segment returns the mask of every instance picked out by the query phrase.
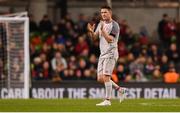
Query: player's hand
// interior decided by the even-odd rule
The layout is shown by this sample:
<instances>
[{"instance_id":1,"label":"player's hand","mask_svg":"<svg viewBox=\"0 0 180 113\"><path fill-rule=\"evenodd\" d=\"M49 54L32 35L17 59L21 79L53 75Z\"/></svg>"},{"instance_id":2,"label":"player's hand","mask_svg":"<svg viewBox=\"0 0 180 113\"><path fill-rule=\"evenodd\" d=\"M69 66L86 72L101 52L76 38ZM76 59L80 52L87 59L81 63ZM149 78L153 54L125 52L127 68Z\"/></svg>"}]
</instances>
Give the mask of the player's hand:
<instances>
[{"instance_id":1,"label":"player's hand","mask_svg":"<svg viewBox=\"0 0 180 113\"><path fill-rule=\"evenodd\" d=\"M89 22L87 25L87 30L90 32L94 32L95 26L95 24L92 24L92 26Z\"/></svg>"},{"instance_id":2,"label":"player's hand","mask_svg":"<svg viewBox=\"0 0 180 113\"><path fill-rule=\"evenodd\" d=\"M101 22L101 31L104 31L104 24L105 23Z\"/></svg>"},{"instance_id":3,"label":"player's hand","mask_svg":"<svg viewBox=\"0 0 180 113\"><path fill-rule=\"evenodd\" d=\"M101 21L101 25L100 32L101 30L101 35L104 35L105 31L104 27L104 23L102 22Z\"/></svg>"}]
</instances>

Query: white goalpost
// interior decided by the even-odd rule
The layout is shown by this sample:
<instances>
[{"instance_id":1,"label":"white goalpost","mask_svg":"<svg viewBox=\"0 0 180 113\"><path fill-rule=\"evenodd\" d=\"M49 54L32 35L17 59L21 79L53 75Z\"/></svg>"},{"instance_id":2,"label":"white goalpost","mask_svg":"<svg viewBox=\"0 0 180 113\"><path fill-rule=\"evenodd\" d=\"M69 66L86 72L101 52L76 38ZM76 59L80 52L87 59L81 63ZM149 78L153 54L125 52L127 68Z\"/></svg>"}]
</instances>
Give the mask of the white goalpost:
<instances>
[{"instance_id":1,"label":"white goalpost","mask_svg":"<svg viewBox=\"0 0 180 113\"><path fill-rule=\"evenodd\" d=\"M29 56L29 17L28 19L27 14L26 12L24 13L18 13L4 16L0 16L0 69L0 98L29 98L29 70L30 61Z\"/></svg>"},{"instance_id":2,"label":"white goalpost","mask_svg":"<svg viewBox=\"0 0 180 113\"><path fill-rule=\"evenodd\" d=\"M109 5L112 9L112 0L106 0L108 7Z\"/></svg>"}]
</instances>

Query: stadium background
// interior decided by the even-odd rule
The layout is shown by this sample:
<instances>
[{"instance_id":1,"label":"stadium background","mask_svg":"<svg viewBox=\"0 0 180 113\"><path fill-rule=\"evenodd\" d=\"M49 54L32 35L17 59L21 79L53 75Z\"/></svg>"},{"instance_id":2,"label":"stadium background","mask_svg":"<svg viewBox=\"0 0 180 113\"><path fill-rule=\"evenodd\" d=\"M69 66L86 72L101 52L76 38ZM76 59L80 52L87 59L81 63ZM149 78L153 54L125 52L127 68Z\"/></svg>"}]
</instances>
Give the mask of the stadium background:
<instances>
[{"instance_id":1,"label":"stadium background","mask_svg":"<svg viewBox=\"0 0 180 113\"><path fill-rule=\"evenodd\" d=\"M96 68L99 51L98 42L92 42L87 35L86 26L87 22L92 22L97 23L99 20L99 16L98 12L101 5L106 4L106 0L49 0L12 0L0 0L0 13L3 14L27 11L29 12L30 22L30 34L29 38L30 44L30 69L31 87L30 94L32 98L87 98L101 98L104 93L103 85L96 83ZM119 42L119 51L120 57L113 75L112 79L119 84L126 86L131 90L128 98L176 98L180 96L179 88L180 58L180 0L112 0L113 16L119 23L121 28ZM11 95L5 95L8 91L5 89L1 89L1 98L19 98L23 95L19 93L16 94L20 89L13 90ZM56 60L60 61L59 66L54 63ZM6 79L1 73L0 78L1 80ZM14 78L21 81L21 75ZM162 23L163 15L167 18ZM118 94L114 94L115 99ZM159 21L162 24L159 26Z\"/></svg>"}]
</instances>

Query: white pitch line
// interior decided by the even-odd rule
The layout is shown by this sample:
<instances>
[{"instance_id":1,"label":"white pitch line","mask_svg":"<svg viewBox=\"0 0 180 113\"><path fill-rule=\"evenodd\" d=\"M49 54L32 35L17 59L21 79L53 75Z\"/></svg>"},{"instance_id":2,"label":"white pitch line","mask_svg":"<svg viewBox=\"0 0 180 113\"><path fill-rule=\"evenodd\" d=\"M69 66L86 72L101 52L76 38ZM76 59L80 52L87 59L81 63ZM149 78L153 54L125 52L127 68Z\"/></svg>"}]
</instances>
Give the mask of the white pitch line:
<instances>
[{"instance_id":1,"label":"white pitch line","mask_svg":"<svg viewBox=\"0 0 180 113\"><path fill-rule=\"evenodd\" d=\"M180 105L176 104L162 104L150 103L139 103L140 105L145 106L169 106L180 107Z\"/></svg>"}]
</instances>

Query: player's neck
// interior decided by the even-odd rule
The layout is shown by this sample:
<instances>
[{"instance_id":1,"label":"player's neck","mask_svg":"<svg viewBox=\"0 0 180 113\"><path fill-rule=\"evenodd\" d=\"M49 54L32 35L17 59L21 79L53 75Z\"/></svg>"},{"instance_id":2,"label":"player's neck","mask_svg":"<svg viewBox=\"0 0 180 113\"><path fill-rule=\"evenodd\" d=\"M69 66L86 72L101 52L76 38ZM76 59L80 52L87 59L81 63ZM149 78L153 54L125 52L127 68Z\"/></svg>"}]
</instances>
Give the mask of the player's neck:
<instances>
[{"instance_id":1,"label":"player's neck","mask_svg":"<svg viewBox=\"0 0 180 113\"><path fill-rule=\"evenodd\" d=\"M105 20L103 21L107 24L112 22L112 17L111 19Z\"/></svg>"}]
</instances>

